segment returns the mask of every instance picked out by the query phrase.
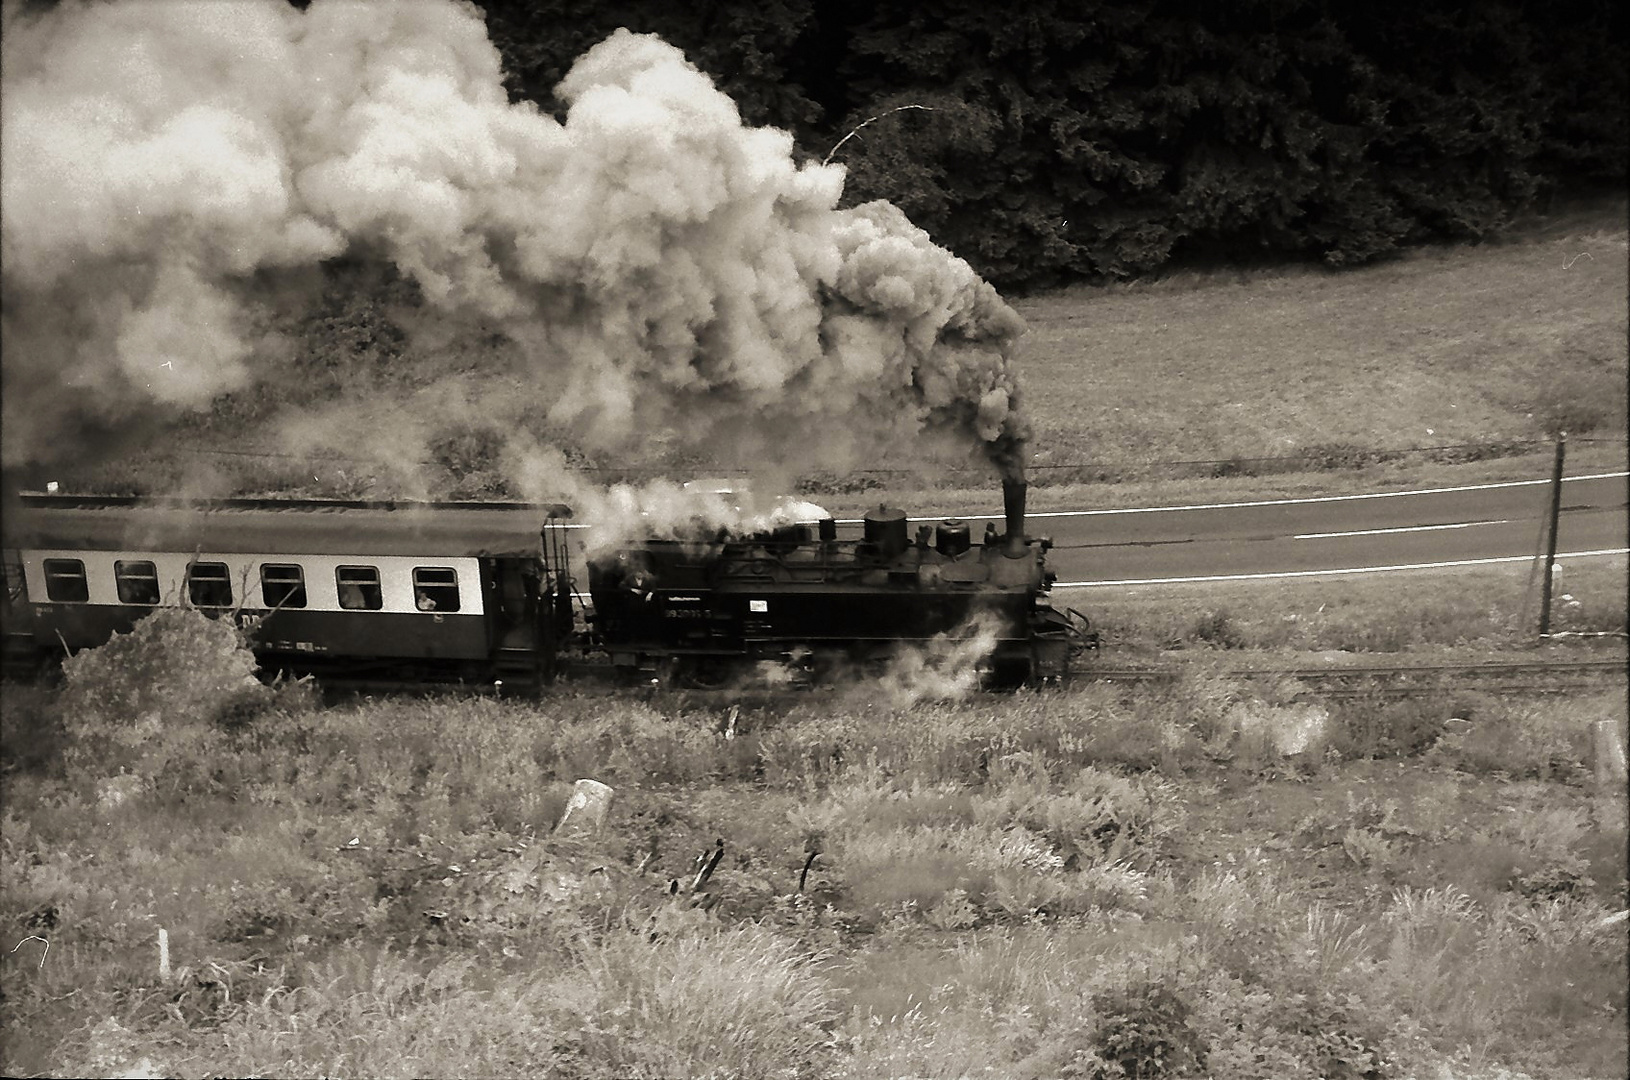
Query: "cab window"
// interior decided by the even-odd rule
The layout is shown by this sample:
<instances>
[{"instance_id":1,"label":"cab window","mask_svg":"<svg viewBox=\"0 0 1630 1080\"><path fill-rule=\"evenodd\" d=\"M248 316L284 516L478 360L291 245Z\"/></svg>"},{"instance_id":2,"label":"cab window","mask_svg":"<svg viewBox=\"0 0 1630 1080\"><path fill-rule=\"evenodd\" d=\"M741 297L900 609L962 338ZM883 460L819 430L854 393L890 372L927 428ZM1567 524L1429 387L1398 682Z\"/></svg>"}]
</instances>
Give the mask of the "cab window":
<instances>
[{"instance_id":1,"label":"cab window","mask_svg":"<svg viewBox=\"0 0 1630 1080\"><path fill-rule=\"evenodd\" d=\"M415 605L419 611L436 612L457 612L460 605L456 569L444 567L416 567L413 571Z\"/></svg>"},{"instance_id":2,"label":"cab window","mask_svg":"<svg viewBox=\"0 0 1630 1080\"><path fill-rule=\"evenodd\" d=\"M45 559L43 565L48 600L55 602L83 603L88 601L88 586L83 561L76 559Z\"/></svg>"},{"instance_id":3,"label":"cab window","mask_svg":"<svg viewBox=\"0 0 1630 1080\"><path fill-rule=\"evenodd\" d=\"M302 567L296 564L263 564L261 568L261 584L263 604L270 609L296 609L305 608L307 604L306 593Z\"/></svg>"},{"instance_id":4,"label":"cab window","mask_svg":"<svg viewBox=\"0 0 1630 1080\"><path fill-rule=\"evenodd\" d=\"M194 606L202 608L227 608L233 605L232 585L228 566L224 563L214 562L194 562L187 569L187 587L189 600Z\"/></svg>"},{"instance_id":5,"label":"cab window","mask_svg":"<svg viewBox=\"0 0 1630 1080\"><path fill-rule=\"evenodd\" d=\"M120 603L135 605L157 605L160 600L160 589L155 563L143 560L118 560L114 564L117 593Z\"/></svg>"},{"instance_id":6,"label":"cab window","mask_svg":"<svg viewBox=\"0 0 1630 1080\"><path fill-rule=\"evenodd\" d=\"M382 606L382 593L378 568L371 566L338 566L336 570L336 582L340 607L347 610L379 610Z\"/></svg>"}]
</instances>

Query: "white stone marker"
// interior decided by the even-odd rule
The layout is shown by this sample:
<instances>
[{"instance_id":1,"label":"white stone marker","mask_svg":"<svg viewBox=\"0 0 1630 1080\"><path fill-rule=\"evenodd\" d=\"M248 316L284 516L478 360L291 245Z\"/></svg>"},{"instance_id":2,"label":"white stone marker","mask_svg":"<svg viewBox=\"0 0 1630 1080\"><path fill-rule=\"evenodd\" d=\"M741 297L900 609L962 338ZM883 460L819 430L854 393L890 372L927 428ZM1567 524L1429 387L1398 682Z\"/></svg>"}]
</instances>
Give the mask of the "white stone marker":
<instances>
[{"instance_id":1,"label":"white stone marker","mask_svg":"<svg viewBox=\"0 0 1630 1080\"><path fill-rule=\"evenodd\" d=\"M603 825L614 790L607 785L592 779L579 779L556 828L564 827L569 820L575 820L595 832Z\"/></svg>"}]
</instances>

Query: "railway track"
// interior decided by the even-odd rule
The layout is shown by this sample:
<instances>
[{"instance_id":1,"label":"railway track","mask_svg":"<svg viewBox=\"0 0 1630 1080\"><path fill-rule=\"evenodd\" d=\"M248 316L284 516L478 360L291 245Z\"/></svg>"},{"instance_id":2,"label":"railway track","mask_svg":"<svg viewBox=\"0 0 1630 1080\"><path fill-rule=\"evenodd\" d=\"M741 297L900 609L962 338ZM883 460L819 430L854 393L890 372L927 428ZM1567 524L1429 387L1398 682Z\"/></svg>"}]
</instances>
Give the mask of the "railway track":
<instances>
[{"instance_id":1,"label":"railway track","mask_svg":"<svg viewBox=\"0 0 1630 1080\"><path fill-rule=\"evenodd\" d=\"M1455 664L1383 664L1329 668L1287 667L1245 667L1223 670L1220 674L1237 679L1292 679L1304 685L1308 695L1329 699L1364 697L1397 697L1448 690L1475 690L1532 693L1557 693L1623 685L1627 676L1626 662L1622 660L1597 660L1488 662ZM749 707L845 690L841 685L794 688L746 684L712 689L616 684L604 666L584 665L558 685L571 692L648 698L674 708L738 704ZM432 683L336 678L322 681L332 697L390 693L529 696L530 687L456 682ZM1074 685L1097 682L1145 685L1174 684L1184 675L1177 667L1109 667L1086 664L1072 669L1070 679Z\"/></svg>"},{"instance_id":2,"label":"railway track","mask_svg":"<svg viewBox=\"0 0 1630 1080\"><path fill-rule=\"evenodd\" d=\"M1625 659L1597 660L1485 662L1450 664L1388 664L1318 668L1296 667L1227 669L1223 674L1241 679L1286 678L1305 684L1310 692L1325 697L1398 696L1443 689L1476 689L1539 693L1598 688L1624 683L1627 671ZM1089 666L1072 671L1073 679L1119 683L1152 684L1175 682L1182 674L1171 668L1094 668Z\"/></svg>"}]
</instances>

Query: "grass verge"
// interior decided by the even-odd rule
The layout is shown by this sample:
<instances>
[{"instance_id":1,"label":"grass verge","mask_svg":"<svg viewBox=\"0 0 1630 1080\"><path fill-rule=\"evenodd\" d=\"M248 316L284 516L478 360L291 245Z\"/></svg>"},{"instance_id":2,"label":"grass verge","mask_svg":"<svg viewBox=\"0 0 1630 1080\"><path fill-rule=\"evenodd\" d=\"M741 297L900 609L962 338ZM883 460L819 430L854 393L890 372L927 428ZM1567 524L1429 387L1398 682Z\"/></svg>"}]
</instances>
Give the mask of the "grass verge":
<instances>
[{"instance_id":1,"label":"grass verge","mask_svg":"<svg viewBox=\"0 0 1630 1080\"><path fill-rule=\"evenodd\" d=\"M1379 574L1150 586L1077 588L1058 592L1054 601L1087 611L1102 633L1110 656L1131 656L1168 649L1273 650L1281 652L1432 653L1476 659L1494 652L1537 646L1541 588L1532 564L1512 564ZM1553 642L1552 650L1566 649L1581 655L1622 654L1627 623L1626 559L1620 555L1562 561L1553 585L1552 632L1622 635L1599 643L1582 640Z\"/></svg>"},{"instance_id":2,"label":"grass verge","mask_svg":"<svg viewBox=\"0 0 1630 1080\"><path fill-rule=\"evenodd\" d=\"M1593 785L1586 724L1625 715L1623 688L1544 700L1438 692L1400 702L1316 702L1294 683L1242 684L1198 656L1175 685L1132 690L1103 686L892 707L877 687L726 710L559 693L537 702L390 699L327 709L290 690L243 701L231 654L199 655L188 671L129 663L51 693L8 697L0 865L0 918L17 940L0 969L7 1074L715 1076L1332 1077L1624 1075L1626 954L1625 792ZM600 830L554 829L574 778L588 774L616 788L609 819ZM102 729L142 728L154 703L166 704L122 770L83 752L85 709L99 709ZM62 740L60 753L14 756L21 720ZM171 626L152 647L194 643L203 629ZM155 939L163 927L173 970L161 975Z\"/></svg>"}]
</instances>

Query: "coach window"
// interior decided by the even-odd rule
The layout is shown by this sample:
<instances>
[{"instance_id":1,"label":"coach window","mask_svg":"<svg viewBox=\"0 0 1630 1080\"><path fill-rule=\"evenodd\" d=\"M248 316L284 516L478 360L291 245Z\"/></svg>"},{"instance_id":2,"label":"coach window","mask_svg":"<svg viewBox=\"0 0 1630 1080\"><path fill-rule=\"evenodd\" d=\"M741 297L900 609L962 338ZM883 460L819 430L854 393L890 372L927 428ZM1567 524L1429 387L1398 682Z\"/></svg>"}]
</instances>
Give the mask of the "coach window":
<instances>
[{"instance_id":1,"label":"coach window","mask_svg":"<svg viewBox=\"0 0 1630 1080\"><path fill-rule=\"evenodd\" d=\"M349 610L378 610L382 608L382 594L378 568L371 566L341 566L336 568L336 581L340 607Z\"/></svg>"},{"instance_id":2,"label":"coach window","mask_svg":"<svg viewBox=\"0 0 1630 1080\"><path fill-rule=\"evenodd\" d=\"M420 611L455 612L459 610L460 602L456 571L452 568L434 567L417 567L412 571L416 606Z\"/></svg>"},{"instance_id":3,"label":"coach window","mask_svg":"<svg viewBox=\"0 0 1630 1080\"><path fill-rule=\"evenodd\" d=\"M157 605L160 600L160 590L155 564L150 561L117 560L114 565L117 593L120 603L135 605Z\"/></svg>"},{"instance_id":4,"label":"coach window","mask_svg":"<svg viewBox=\"0 0 1630 1080\"><path fill-rule=\"evenodd\" d=\"M88 602L88 587L83 561L76 559L45 559L43 565L48 600L55 602Z\"/></svg>"},{"instance_id":5,"label":"coach window","mask_svg":"<svg viewBox=\"0 0 1630 1080\"><path fill-rule=\"evenodd\" d=\"M188 594L191 604L201 608L227 608L233 605L232 585L228 566L224 563L212 562L196 562L189 565L187 573Z\"/></svg>"},{"instance_id":6,"label":"coach window","mask_svg":"<svg viewBox=\"0 0 1630 1080\"><path fill-rule=\"evenodd\" d=\"M270 609L293 609L306 608L307 602L302 567L296 564L263 564L261 568L261 583L264 606Z\"/></svg>"}]
</instances>

